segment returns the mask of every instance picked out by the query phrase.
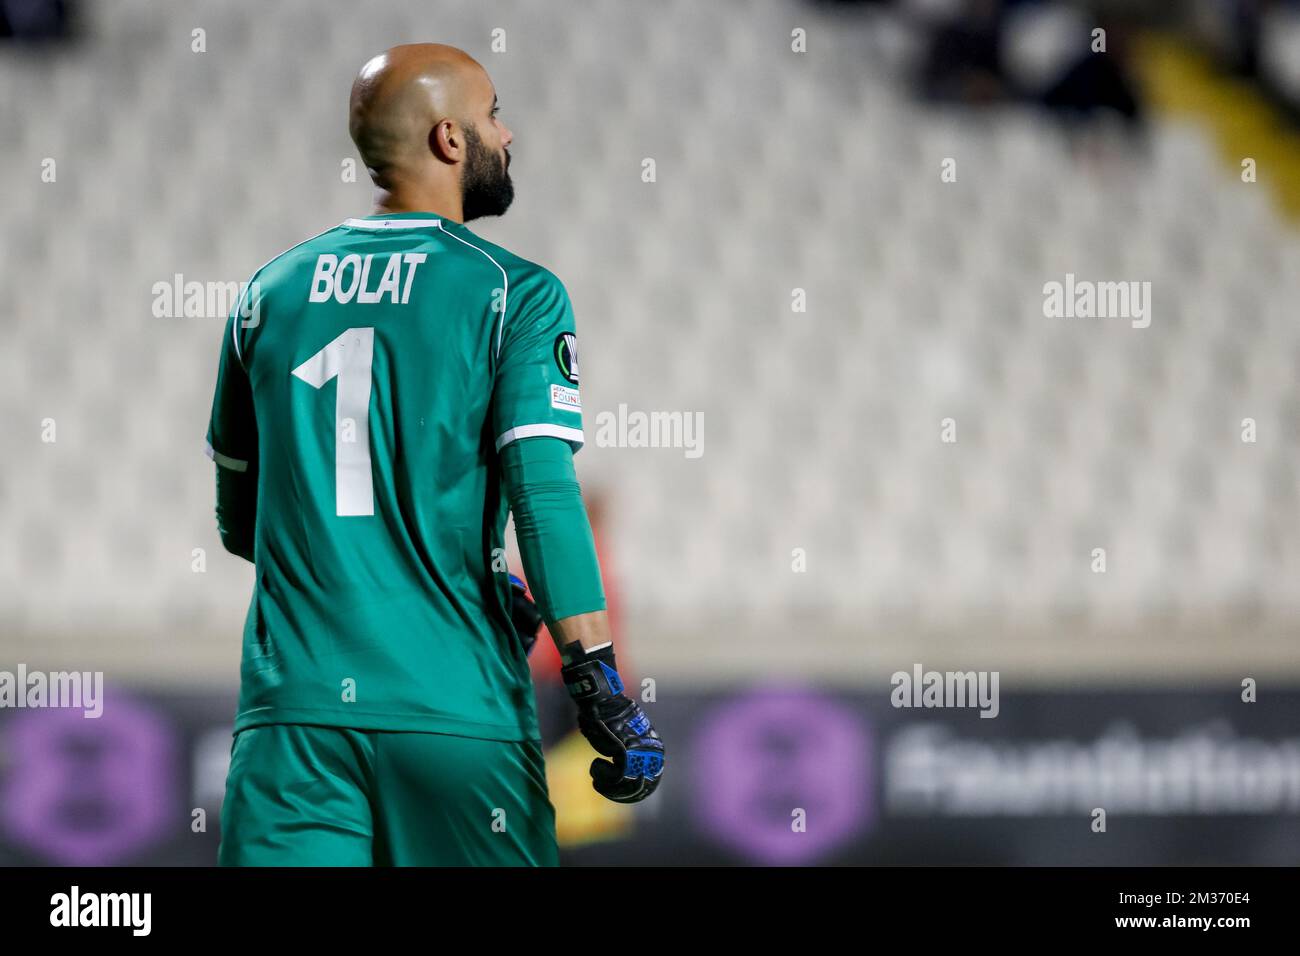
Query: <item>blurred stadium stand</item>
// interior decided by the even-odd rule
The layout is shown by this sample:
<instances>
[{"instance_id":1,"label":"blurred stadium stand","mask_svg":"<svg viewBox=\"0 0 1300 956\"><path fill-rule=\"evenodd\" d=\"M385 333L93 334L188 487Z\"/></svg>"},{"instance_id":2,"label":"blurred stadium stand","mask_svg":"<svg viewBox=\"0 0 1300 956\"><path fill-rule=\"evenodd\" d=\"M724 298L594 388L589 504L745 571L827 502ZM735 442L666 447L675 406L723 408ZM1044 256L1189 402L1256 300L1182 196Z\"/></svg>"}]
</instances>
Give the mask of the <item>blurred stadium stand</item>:
<instances>
[{"instance_id":1,"label":"blurred stadium stand","mask_svg":"<svg viewBox=\"0 0 1300 956\"><path fill-rule=\"evenodd\" d=\"M401 39L432 36L467 47L493 73L515 140L517 203L505 220L477 223L483 234L549 266L569 285L582 332L589 444L578 460L583 481L611 492L610 545L625 576L628 627L648 671L732 680L790 667L848 681L904 658L945 659L977 643L992 662L1050 676L1201 673L1247 660L1295 671L1298 434L1295 402L1300 246L1262 187L1241 184L1194 122L1153 119L1148 151L1116 149L1091 163L1030 106L917 109L908 93L904 33L836 8L759 4L586 5L572 21L531 4L357 5L144 3L88 4L83 42L57 52L0 56L6 196L0 279L7 295L0 406L11 431L0 515L0 653L175 679L232 680L251 571L222 553L213 528L210 464L201 454L220 320L153 317L153 284L172 280L243 281L264 259L343 218L368 211L368 183L344 183L346 88L364 56ZM1044 320L1041 287L1065 276L1151 280L1155 319L1144 331L1115 320ZM596 447L595 414L618 407L704 412L704 454ZM808 55L789 53L791 27L808 29ZM34 184L43 157L57 160L57 183ZM1109 573L1090 572L1091 548L1107 548ZM939 184L942 158L957 158L958 182ZM1243 417L1259 421L1259 443L1239 441ZM941 418L957 420L958 442L938 442ZM657 183L639 180L641 158L657 160ZM36 442L44 418L56 420L57 442ZM485 48L496 27L506 30L507 54ZM791 289L807 290L808 312L791 313ZM806 549L808 573L791 573L792 548ZM206 30L207 53L190 52L192 29ZM207 573L191 570L193 548L207 549Z\"/></svg>"}]
</instances>

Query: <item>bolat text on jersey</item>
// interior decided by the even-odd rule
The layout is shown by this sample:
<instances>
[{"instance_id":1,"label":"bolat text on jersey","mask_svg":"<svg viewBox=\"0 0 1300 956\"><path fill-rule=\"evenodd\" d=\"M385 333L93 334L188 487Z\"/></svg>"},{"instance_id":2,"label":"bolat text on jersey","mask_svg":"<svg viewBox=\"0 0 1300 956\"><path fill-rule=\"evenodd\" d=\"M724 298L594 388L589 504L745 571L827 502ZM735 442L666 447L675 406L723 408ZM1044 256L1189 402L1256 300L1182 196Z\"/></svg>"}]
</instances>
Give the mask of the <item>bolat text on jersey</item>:
<instances>
[{"instance_id":1,"label":"bolat text on jersey","mask_svg":"<svg viewBox=\"0 0 1300 956\"><path fill-rule=\"evenodd\" d=\"M318 256L308 301L315 303L327 301L332 298L339 303L373 304L377 303L404 304L408 302L412 283L417 267L427 259L426 253L396 253L386 256L347 254L340 260L338 256L326 253ZM378 265L372 271L372 259L387 260L377 281L372 273L378 272Z\"/></svg>"}]
</instances>

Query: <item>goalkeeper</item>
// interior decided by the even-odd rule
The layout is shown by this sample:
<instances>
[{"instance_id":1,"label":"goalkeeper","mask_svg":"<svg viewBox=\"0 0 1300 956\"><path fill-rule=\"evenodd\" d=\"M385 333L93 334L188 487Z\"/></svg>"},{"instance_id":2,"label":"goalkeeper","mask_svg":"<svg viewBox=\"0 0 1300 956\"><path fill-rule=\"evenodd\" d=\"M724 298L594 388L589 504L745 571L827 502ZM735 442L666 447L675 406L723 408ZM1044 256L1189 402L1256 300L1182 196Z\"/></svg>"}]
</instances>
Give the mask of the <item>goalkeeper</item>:
<instances>
[{"instance_id":1,"label":"goalkeeper","mask_svg":"<svg viewBox=\"0 0 1300 956\"><path fill-rule=\"evenodd\" d=\"M505 212L514 194L508 171L511 133L499 119L495 88L483 68L460 50L435 44L397 46L365 64L352 89L349 129L375 185L375 214L346 221L278 256L254 274L224 333L206 451L216 464L217 524L226 549L255 563L253 593L244 628L240 694L221 820L222 865L553 865L558 862L554 808L549 799L527 651L543 617L562 656L562 677L578 709L580 727L597 754L590 768L593 788L612 801L634 804L655 791L665 763L662 743L639 706L625 694L617 670L593 539L573 467L573 454L583 443L574 312L563 284L550 271L476 235L464 223ZM536 607L498 566L510 510Z\"/></svg>"}]
</instances>

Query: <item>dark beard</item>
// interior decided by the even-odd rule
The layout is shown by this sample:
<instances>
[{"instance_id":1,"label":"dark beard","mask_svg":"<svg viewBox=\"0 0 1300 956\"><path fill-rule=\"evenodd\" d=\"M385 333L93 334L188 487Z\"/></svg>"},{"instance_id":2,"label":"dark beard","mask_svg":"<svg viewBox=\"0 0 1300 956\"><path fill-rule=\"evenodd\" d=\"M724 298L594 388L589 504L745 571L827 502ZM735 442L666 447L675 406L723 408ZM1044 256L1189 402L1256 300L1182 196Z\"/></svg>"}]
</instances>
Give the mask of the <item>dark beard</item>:
<instances>
[{"instance_id":1,"label":"dark beard","mask_svg":"<svg viewBox=\"0 0 1300 956\"><path fill-rule=\"evenodd\" d=\"M467 158L461 185L462 193L463 221L467 222L486 216L501 216L509 208L514 196L513 185L508 172L508 158L503 166L498 157L486 148L474 127L465 124L464 129L467 151Z\"/></svg>"}]
</instances>

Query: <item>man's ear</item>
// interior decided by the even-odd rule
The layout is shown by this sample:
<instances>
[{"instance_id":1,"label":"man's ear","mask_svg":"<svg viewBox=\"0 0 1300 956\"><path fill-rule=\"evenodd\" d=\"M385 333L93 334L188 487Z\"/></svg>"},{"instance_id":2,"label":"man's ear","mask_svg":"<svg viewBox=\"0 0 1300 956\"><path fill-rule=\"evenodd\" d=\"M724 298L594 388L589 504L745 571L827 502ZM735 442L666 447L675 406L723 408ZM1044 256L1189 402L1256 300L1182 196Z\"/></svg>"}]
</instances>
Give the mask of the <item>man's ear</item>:
<instances>
[{"instance_id":1,"label":"man's ear","mask_svg":"<svg viewBox=\"0 0 1300 956\"><path fill-rule=\"evenodd\" d=\"M460 131L450 119L444 119L432 128L429 134L429 147L432 153L439 159L445 162L455 162L462 158L463 146L463 137Z\"/></svg>"}]
</instances>

